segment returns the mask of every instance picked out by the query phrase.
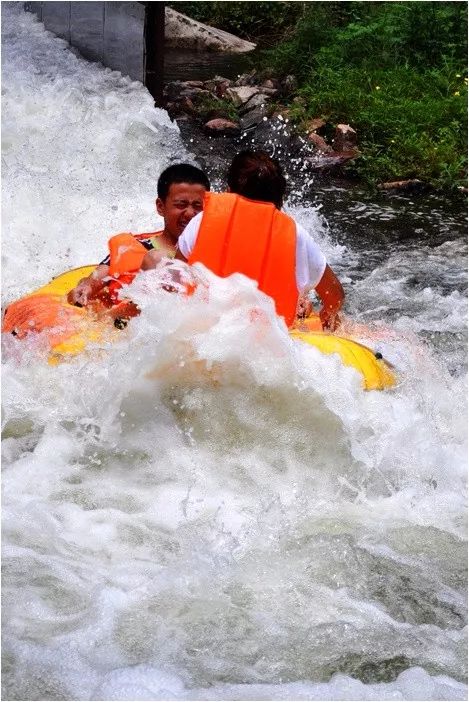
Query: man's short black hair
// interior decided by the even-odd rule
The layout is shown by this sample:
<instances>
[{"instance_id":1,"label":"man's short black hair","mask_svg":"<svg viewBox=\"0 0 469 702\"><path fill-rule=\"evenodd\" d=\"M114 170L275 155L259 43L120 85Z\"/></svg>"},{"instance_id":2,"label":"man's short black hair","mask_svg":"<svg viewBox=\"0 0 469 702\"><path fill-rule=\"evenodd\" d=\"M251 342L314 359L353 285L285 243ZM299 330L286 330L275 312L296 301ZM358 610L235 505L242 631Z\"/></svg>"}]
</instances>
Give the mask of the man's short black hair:
<instances>
[{"instance_id":1,"label":"man's short black hair","mask_svg":"<svg viewBox=\"0 0 469 702\"><path fill-rule=\"evenodd\" d=\"M165 200L168 194L171 185L177 183L199 184L203 186L209 191L210 189L210 181L204 172L200 169L190 164L181 163L172 165L165 169L161 174L158 180L157 189L157 194L160 199Z\"/></svg>"}]
</instances>

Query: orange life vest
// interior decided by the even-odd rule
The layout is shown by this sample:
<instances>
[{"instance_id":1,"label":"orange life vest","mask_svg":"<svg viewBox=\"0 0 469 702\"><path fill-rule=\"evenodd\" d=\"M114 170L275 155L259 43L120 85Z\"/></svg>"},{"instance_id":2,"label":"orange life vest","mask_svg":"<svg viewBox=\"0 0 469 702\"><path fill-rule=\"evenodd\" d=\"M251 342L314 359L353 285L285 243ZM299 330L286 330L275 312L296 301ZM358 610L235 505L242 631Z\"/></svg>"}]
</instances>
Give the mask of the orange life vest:
<instances>
[{"instance_id":1,"label":"orange life vest","mask_svg":"<svg viewBox=\"0 0 469 702\"><path fill-rule=\"evenodd\" d=\"M274 204L250 200L232 193L215 194L205 193L203 215L195 246L188 259L190 264L200 262L220 277L226 277L236 272L241 273L258 282L259 289L274 299L277 314L284 317L288 327L294 322L298 299L298 291L296 279L296 226L293 219L276 209Z\"/></svg>"},{"instance_id":2,"label":"orange life vest","mask_svg":"<svg viewBox=\"0 0 469 702\"><path fill-rule=\"evenodd\" d=\"M118 292L122 285L131 283L140 269L147 250L139 240L148 238L152 236L158 236L163 232L156 232L151 234L146 233L142 234L134 235L130 233L120 233L110 238L108 243L110 255L109 270L109 274L113 279L108 286L108 293L110 304L114 305L118 303Z\"/></svg>"}]
</instances>

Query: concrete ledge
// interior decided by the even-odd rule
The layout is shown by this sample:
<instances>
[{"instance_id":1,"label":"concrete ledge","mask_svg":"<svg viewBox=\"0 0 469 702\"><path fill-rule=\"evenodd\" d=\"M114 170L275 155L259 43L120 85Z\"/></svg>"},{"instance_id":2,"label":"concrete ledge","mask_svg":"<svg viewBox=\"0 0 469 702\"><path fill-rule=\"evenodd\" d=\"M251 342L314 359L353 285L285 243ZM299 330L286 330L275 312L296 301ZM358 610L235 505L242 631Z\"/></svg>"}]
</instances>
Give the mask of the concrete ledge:
<instances>
[{"instance_id":1,"label":"concrete ledge","mask_svg":"<svg viewBox=\"0 0 469 702\"><path fill-rule=\"evenodd\" d=\"M240 53L252 51L256 47L254 43L243 40L227 32L209 26L192 19L178 12L168 6L165 11L165 44L171 48L183 48L217 52L234 53Z\"/></svg>"}]
</instances>

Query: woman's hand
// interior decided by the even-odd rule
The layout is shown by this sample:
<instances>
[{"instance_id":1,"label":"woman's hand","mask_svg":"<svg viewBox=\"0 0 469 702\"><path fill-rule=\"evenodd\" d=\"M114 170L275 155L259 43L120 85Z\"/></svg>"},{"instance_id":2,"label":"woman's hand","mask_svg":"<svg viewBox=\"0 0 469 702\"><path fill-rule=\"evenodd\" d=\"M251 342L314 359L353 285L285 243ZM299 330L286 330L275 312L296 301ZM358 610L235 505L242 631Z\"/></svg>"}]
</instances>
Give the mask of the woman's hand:
<instances>
[{"instance_id":1,"label":"woman's hand","mask_svg":"<svg viewBox=\"0 0 469 702\"><path fill-rule=\"evenodd\" d=\"M340 316L336 313L334 314L326 313L324 308L320 311L319 315L323 329L334 332L337 329L341 322Z\"/></svg>"},{"instance_id":2,"label":"woman's hand","mask_svg":"<svg viewBox=\"0 0 469 702\"><path fill-rule=\"evenodd\" d=\"M340 323L340 319L338 313L343 304L344 298L344 292L340 282L330 267L327 264L325 271L320 281L315 289L320 298L322 303L322 307L319 313L320 318L323 328L334 331Z\"/></svg>"},{"instance_id":3,"label":"woman's hand","mask_svg":"<svg viewBox=\"0 0 469 702\"><path fill-rule=\"evenodd\" d=\"M298 300L297 313L297 318L302 318L309 317L313 310L313 306L311 301L307 295L301 295Z\"/></svg>"}]
</instances>

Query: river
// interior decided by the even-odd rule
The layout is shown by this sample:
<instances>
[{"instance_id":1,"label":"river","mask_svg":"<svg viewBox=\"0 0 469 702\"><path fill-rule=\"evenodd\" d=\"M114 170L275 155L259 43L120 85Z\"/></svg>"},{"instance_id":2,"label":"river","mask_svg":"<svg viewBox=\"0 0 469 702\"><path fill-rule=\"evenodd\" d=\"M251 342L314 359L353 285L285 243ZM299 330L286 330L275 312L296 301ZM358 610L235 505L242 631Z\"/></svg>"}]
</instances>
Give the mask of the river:
<instances>
[{"instance_id":1,"label":"river","mask_svg":"<svg viewBox=\"0 0 469 702\"><path fill-rule=\"evenodd\" d=\"M3 554L3 700L256 700L462 700L467 698L466 385L466 241L463 211L439 198L375 197L305 177L300 188L295 180L287 207L315 236L346 288L348 329L395 363L400 384L390 392L363 392L356 372L290 339L268 300L245 279L210 280L211 300L184 299L157 288L153 274L138 277L130 290L143 311L114 344L103 344L67 363L49 366L40 341L3 340ZM178 130L140 84L76 56L17 3L2 4L2 224L3 304L29 291L65 269L100 260L110 233L148 231L160 224L154 210L157 174L170 163L195 158ZM265 312L262 328L248 320L253 304Z\"/></svg>"}]
</instances>

